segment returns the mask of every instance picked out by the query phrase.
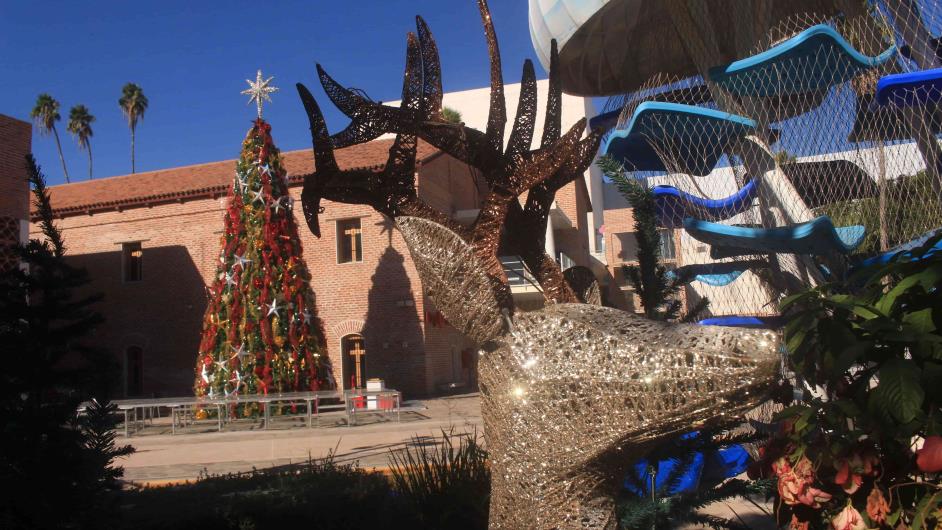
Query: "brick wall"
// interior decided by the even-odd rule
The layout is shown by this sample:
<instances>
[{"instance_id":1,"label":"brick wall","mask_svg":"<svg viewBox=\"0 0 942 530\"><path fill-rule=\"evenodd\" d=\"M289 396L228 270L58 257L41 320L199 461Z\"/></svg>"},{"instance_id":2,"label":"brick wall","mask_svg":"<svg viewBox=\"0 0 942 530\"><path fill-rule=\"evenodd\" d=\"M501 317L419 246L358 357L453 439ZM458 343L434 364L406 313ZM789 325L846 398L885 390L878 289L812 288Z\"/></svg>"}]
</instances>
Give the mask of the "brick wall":
<instances>
[{"instance_id":1,"label":"brick wall","mask_svg":"<svg viewBox=\"0 0 942 530\"><path fill-rule=\"evenodd\" d=\"M127 347L136 346L144 350L144 393L150 395L184 395L191 392L200 331L206 304L205 289L216 272L226 198L207 197L66 216L59 221L73 263L87 268L93 281L87 291L106 295L98 308L107 321L94 332L93 341L109 348L122 361ZM451 326L427 329L424 319L426 302L418 275L402 237L386 218L366 206L323 201L324 212L320 216L322 238L316 239L305 226L300 206L301 186L292 186L291 193L296 202L295 217L299 227L305 261L310 270L319 314L323 320L328 352L338 383L349 379L341 358L341 338L354 333L364 336L366 376L384 378L388 386L416 396L433 393L439 385L454 381L455 347L458 353L468 342ZM417 179L422 196L446 212L475 207L474 184L466 167L449 157L439 156L422 166ZM363 261L339 264L337 258L337 220L360 219L362 234ZM121 243L140 240L143 250L143 281L123 282Z\"/></svg>"},{"instance_id":2,"label":"brick wall","mask_svg":"<svg viewBox=\"0 0 942 530\"><path fill-rule=\"evenodd\" d=\"M605 224L604 233L607 265L614 281L611 282L608 295L613 304L622 309L627 310L637 307L632 303L631 298L626 297L622 287L627 283L621 271L621 267L623 263L636 260L636 248L633 234L634 230L633 210L629 208L605 209Z\"/></svg>"},{"instance_id":3,"label":"brick wall","mask_svg":"<svg viewBox=\"0 0 942 530\"><path fill-rule=\"evenodd\" d=\"M28 217L29 205L29 191L25 161L25 156L31 151L31 124L0 114L0 270L15 265L15 258L6 246L18 243L22 239L21 226L25 226L25 221Z\"/></svg>"},{"instance_id":4,"label":"brick wall","mask_svg":"<svg viewBox=\"0 0 942 530\"><path fill-rule=\"evenodd\" d=\"M556 205L570 220L573 224L572 228L554 230L554 239L557 252L563 252L568 256L578 265L590 267L590 251L588 237L588 222L587 213L590 206L587 200L586 194L578 181L574 181L561 188L555 196Z\"/></svg>"}]
</instances>

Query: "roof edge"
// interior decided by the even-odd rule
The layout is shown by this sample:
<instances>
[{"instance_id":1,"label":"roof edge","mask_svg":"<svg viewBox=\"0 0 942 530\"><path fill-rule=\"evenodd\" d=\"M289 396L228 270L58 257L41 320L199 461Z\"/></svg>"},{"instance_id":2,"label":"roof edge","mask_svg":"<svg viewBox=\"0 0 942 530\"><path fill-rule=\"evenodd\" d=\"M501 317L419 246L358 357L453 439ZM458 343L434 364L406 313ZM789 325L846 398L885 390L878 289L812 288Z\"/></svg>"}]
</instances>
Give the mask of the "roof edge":
<instances>
[{"instance_id":1,"label":"roof edge","mask_svg":"<svg viewBox=\"0 0 942 530\"><path fill-rule=\"evenodd\" d=\"M143 207L195 199L215 198L221 195L228 195L231 187L231 183L229 184L198 188L171 193L147 195L126 198L120 200L89 203L76 205L63 208L52 208L53 217L63 218L109 211ZM288 186L291 188L303 185L304 181L311 173L288 176ZM352 170L358 170L381 171L384 167L384 164L348 168ZM34 206L31 201L29 217L31 223L40 220Z\"/></svg>"}]
</instances>

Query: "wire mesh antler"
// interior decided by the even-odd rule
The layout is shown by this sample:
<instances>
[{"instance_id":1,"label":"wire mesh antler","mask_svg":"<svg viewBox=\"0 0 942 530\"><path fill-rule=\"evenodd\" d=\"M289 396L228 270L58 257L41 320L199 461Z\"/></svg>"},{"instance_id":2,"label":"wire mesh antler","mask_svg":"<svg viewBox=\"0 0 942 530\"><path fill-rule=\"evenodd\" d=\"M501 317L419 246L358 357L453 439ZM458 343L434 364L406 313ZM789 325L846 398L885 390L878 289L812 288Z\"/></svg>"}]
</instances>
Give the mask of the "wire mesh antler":
<instances>
[{"instance_id":1,"label":"wire mesh antler","mask_svg":"<svg viewBox=\"0 0 942 530\"><path fill-rule=\"evenodd\" d=\"M561 135L561 91L557 74L551 70L546 120L540 149L530 150L538 110L534 66L529 60L524 63L521 93L513 126L506 148L503 139L507 120L498 44L486 0L478 0L490 57L490 104L486 132L443 120L441 75L438 49L426 23L416 16L417 33L409 33L401 105L397 108L376 103L360 92L341 86L318 64L318 77L331 102L352 120L340 133L329 135L322 113L312 95L302 84L296 85L310 121L316 171L305 178L302 202L307 223L314 234L320 236L318 217L321 199L368 205L389 217L410 216L431 220L451 230L471 245L486 270L499 305L512 311L513 305L507 280L497 255L502 231L534 272L548 299L560 302L578 302L554 260L545 253L545 229L555 192L585 172L598 147L599 135L593 133L580 141L586 120L579 121L565 134ZM415 174L417 137L479 171L488 189L476 222L468 228L428 205L416 195ZM397 134L383 171L365 169L339 170L332 150L370 141L386 133ZM522 207L516 197L530 189L526 207ZM554 65L559 61L554 47Z\"/></svg>"}]
</instances>

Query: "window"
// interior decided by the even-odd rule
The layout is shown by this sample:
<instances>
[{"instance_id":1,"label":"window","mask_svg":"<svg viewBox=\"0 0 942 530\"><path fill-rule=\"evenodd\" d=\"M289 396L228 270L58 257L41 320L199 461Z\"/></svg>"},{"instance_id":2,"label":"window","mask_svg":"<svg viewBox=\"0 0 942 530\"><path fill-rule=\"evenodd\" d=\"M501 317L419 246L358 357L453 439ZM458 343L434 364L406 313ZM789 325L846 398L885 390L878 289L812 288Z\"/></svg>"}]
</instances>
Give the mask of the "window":
<instances>
[{"instance_id":1,"label":"window","mask_svg":"<svg viewBox=\"0 0 942 530\"><path fill-rule=\"evenodd\" d=\"M124 282L136 282L142 280L142 262L143 252L140 242L122 243L122 256L123 278Z\"/></svg>"},{"instance_id":2,"label":"window","mask_svg":"<svg viewBox=\"0 0 942 530\"><path fill-rule=\"evenodd\" d=\"M362 246L361 225L360 218L337 221L338 263L343 263L358 262L362 261Z\"/></svg>"},{"instance_id":3,"label":"window","mask_svg":"<svg viewBox=\"0 0 942 530\"><path fill-rule=\"evenodd\" d=\"M675 246L673 230L669 229L659 229L660 245L660 254L662 260L676 260L676 246Z\"/></svg>"},{"instance_id":4,"label":"window","mask_svg":"<svg viewBox=\"0 0 942 530\"><path fill-rule=\"evenodd\" d=\"M621 233L615 233L614 237L617 248L612 250L617 250L616 257L625 262L632 262L637 261L637 253L638 249L637 244L637 240L634 232L623 232Z\"/></svg>"},{"instance_id":5,"label":"window","mask_svg":"<svg viewBox=\"0 0 942 530\"><path fill-rule=\"evenodd\" d=\"M126 392L127 396L139 396L143 394L143 353L142 348L135 346L127 347L125 360L126 372Z\"/></svg>"}]
</instances>

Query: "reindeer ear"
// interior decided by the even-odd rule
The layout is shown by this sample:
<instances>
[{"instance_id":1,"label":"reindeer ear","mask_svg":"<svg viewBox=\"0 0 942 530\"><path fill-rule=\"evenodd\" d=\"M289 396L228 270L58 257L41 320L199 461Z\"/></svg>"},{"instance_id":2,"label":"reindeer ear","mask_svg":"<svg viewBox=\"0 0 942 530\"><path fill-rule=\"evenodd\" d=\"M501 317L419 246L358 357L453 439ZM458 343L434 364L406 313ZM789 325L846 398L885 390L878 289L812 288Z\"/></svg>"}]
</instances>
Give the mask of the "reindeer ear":
<instances>
[{"instance_id":1,"label":"reindeer ear","mask_svg":"<svg viewBox=\"0 0 942 530\"><path fill-rule=\"evenodd\" d=\"M408 246L428 295L450 323L469 338L481 344L496 339L505 332L501 309L485 267L471 246L453 231L432 221L417 217L400 216L396 218L397 226Z\"/></svg>"}]
</instances>

